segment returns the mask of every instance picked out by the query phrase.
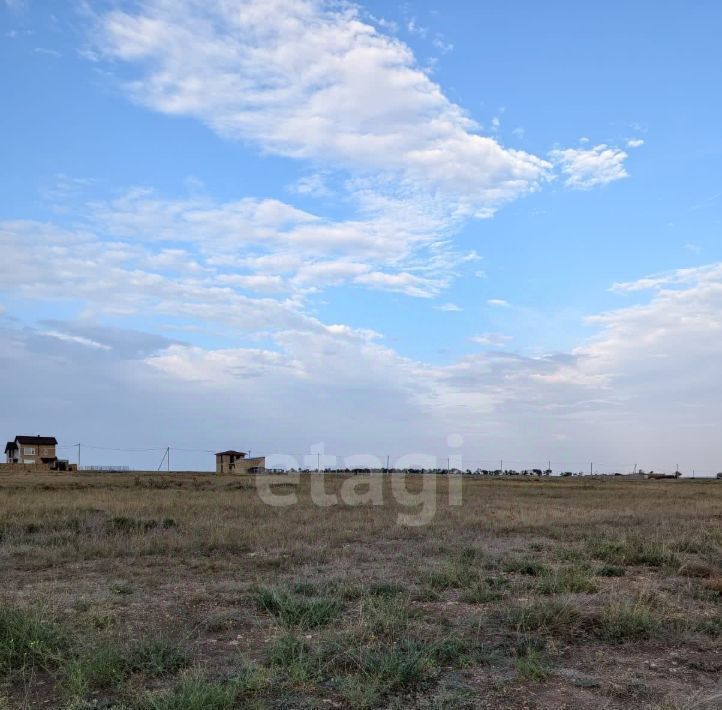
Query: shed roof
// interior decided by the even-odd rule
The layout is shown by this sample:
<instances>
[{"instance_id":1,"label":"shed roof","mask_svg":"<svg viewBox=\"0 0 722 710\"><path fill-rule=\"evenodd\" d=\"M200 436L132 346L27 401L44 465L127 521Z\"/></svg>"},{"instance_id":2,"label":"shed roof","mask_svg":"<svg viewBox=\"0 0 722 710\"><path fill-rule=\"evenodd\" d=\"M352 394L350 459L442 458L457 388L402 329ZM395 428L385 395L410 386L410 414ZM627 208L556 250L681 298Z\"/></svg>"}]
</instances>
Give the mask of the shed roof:
<instances>
[{"instance_id":1,"label":"shed roof","mask_svg":"<svg viewBox=\"0 0 722 710\"><path fill-rule=\"evenodd\" d=\"M246 456L246 453L232 450L227 450L229 451L217 452L216 455L217 456L233 455L237 456L242 457L242 458Z\"/></svg>"}]
</instances>

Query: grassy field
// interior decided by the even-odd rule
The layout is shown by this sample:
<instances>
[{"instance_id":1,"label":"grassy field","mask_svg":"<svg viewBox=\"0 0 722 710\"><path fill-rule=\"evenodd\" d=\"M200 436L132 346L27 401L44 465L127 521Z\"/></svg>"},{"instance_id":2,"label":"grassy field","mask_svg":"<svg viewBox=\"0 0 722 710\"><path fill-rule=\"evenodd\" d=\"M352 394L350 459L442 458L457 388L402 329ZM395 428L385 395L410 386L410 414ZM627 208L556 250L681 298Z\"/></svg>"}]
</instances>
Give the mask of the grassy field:
<instances>
[{"instance_id":1,"label":"grassy field","mask_svg":"<svg viewBox=\"0 0 722 710\"><path fill-rule=\"evenodd\" d=\"M309 477L295 487L279 476L272 490L298 493L296 505L275 508L261 502L253 478L188 475L1 474L0 479L0 708L146 708L156 710L251 708L722 708L722 481L464 480L462 506L449 506L446 477L439 477L435 515L427 526L399 525L399 506L384 478L384 505L318 507L312 503ZM346 478L326 476L327 491L339 490ZM421 485L421 479L408 479L409 490Z\"/></svg>"}]
</instances>

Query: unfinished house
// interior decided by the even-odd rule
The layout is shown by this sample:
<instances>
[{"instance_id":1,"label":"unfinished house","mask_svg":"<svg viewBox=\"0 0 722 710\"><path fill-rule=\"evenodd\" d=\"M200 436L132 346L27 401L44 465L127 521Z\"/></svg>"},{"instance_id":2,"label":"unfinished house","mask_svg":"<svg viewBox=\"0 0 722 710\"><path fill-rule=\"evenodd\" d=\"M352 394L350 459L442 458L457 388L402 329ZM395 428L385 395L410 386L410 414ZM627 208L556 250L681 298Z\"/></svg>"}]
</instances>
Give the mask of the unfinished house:
<instances>
[{"instance_id":1,"label":"unfinished house","mask_svg":"<svg viewBox=\"0 0 722 710\"><path fill-rule=\"evenodd\" d=\"M265 457L256 457L250 458L243 452L228 450L230 451L219 452L215 454L216 458L216 473L220 474L239 473L245 473L252 474L265 472Z\"/></svg>"}]
</instances>

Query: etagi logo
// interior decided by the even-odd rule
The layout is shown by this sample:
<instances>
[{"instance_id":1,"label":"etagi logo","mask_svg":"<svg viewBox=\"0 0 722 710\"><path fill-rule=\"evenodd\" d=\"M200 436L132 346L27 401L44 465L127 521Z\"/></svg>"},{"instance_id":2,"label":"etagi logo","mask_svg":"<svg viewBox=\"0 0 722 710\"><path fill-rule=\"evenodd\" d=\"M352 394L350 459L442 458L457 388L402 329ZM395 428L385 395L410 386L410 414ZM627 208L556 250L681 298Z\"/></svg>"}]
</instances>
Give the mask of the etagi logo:
<instances>
[{"instance_id":1,"label":"etagi logo","mask_svg":"<svg viewBox=\"0 0 722 710\"><path fill-rule=\"evenodd\" d=\"M349 507L370 505L381 507L386 504L389 492L393 501L405 510L397 512L397 524L408 527L426 526L436 517L440 483L445 485L449 506L461 506L463 496L462 477L454 472L462 471L462 455L458 452L448 455L442 466L436 456L417 453L400 456L392 462L388 459L384 462L376 455L363 454L341 457L326 454L324 444L320 443L311 447L301 467L296 457L285 455L266 456L267 468L288 471L284 476L262 475L254 477L259 497L265 504L274 507L287 507L299 504L297 490L288 491L288 485L300 486L302 476L310 479L310 495L312 503L318 507L325 508L341 504ZM357 474L344 479L338 491L328 492L327 477L322 471L343 471L364 470L372 473ZM463 436L453 433L447 439L448 448L459 449L463 444ZM282 491L277 490L280 483L285 484ZM449 473L443 477L439 473Z\"/></svg>"}]
</instances>

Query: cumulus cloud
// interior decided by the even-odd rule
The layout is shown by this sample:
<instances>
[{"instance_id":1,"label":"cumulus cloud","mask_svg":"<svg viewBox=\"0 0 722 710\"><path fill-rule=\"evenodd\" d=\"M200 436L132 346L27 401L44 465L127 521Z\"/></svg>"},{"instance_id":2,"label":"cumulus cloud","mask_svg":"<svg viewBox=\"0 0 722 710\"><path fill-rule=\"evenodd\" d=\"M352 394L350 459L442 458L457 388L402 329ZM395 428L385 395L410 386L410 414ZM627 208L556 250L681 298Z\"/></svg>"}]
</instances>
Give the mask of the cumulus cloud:
<instances>
[{"instance_id":1,"label":"cumulus cloud","mask_svg":"<svg viewBox=\"0 0 722 710\"><path fill-rule=\"evenodd\" d=\"M99 48L106 57L126 62L138 68L138 78L125 84L134 100L166 114L193 116L227 138L253 141L268 152L319 162L332 167L390 176L408 190L442 194L453 201L452 210L479 217L489 216L502 204L537 188L548 176L550 166L545 160L522 151L505 149L492 139L479 134L477 125L419 68L410 49L398 39L383 34L363 20L353 5L334 5L315 0L253 0L243 3L147 0L134 11L115 10L98 18Z\"/></svg>"},{"instance_id":2,"label":"cumulus cloud","mask_svg":"<svg viewBox=\"0 0 722 710\"><path fill-rule=\"evenodd\" d=\"M565 178L565 185L573 189L585 190L595 187L604 185L628 177L628 173L624 165L628 155L625 151L605 144L600 144L588 149L556 149L550 152L550 158L558 166Z\"/></svg>"}]
</instances>

